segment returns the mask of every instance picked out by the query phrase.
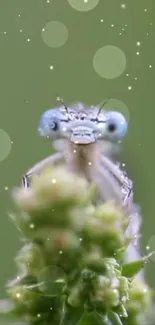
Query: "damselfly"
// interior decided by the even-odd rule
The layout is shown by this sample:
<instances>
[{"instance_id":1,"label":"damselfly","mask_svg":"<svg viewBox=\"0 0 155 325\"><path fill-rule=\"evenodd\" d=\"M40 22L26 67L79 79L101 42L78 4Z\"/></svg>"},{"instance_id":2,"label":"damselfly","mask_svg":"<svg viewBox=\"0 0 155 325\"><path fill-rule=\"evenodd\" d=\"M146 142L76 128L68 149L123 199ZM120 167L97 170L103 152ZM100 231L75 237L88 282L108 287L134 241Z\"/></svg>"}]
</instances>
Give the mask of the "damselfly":
<instances>
[{"instance_id":1,"label":"damselfly","mask_svg":"<svg viewBox=\"0 0 155 325\"><path fill-rule=\"evenodd\" d=\"M125 118L120 112L112 111L106 111L100 107L88 107L82 103L78 103L68 108L62 101L60 108L50 109L44 112L40 119L38 131L43 136L53 141L53 145L57 152L38 163L27 172L23 178L23 183L24 187L30 186L30 179L33 174L41 171L41 169L50 164L65 164L66 168L76 173L82 174L87 178L89 182L93 182L97 184L99 198L103 201L114 200L117 204L125 209L128 215L131 220L129 228L129 233L133 234L137 244L141 222L141 218L138 207L133 201L133 190L132 181L127 177L126 173L122 171L117 163L112 160L109 148L113 148L125 135L128 128L128 124ZM130 251L130 255L129 259L138 257L135 249Z\"/></svg>"}]
</instances>

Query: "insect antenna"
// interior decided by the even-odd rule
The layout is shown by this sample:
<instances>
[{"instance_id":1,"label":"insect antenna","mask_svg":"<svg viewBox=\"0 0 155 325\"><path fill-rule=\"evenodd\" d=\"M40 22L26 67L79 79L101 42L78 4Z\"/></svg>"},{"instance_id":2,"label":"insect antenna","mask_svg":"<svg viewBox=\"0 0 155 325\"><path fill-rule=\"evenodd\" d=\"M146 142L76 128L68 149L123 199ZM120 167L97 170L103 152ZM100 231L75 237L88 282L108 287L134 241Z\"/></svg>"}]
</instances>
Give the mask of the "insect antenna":
<instances>
[{"instance_id":1,"label":"insect antenna","mask_svg":"<svg viewBox=\"0 0 155 325\"><path fill-rule=\"evenodd\" d=\"M64 102L60 97L61 96L56 96L57 101L58 101L62 104L65 109L68 114L69 112L68 111L68 107L67 106Z\"/></svg>"},{"instance_id":2,"label":"insect antenna","mask_svg":"<svg viewBox=\"0 0 155 325\"><path fill-rule=\"evenodd\" d=\"M102 109L111 98L110 97L107 99L101 104L97 113L97 116L100 114Z\"/></svg>"}]
</instances>

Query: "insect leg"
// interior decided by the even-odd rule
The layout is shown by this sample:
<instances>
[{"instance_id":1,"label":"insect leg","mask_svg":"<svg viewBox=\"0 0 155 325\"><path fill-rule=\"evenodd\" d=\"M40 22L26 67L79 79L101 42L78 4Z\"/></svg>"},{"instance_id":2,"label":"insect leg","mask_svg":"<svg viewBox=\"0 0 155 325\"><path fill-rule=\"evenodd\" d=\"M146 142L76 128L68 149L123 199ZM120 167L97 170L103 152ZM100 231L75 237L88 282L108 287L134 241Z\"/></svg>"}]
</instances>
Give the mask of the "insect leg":
<instances>
[{"instance_id":1,"label":"insect leg","mask_svg":"<svg viewBox=\"0 0 155 325\"><path fill-rule=\"evenodd\" d=\"M139 246L140 232L140 228L142 220L139 207L133 202L133 187L132 182L118 167L118 166L111 161L106 157L102 155L101 160L103 164L121 185L121 190L123 194L123 206L127 212L130 220L127 232L130 237L130 234L133 238L132 242L129 246L128 251L127 249L128 260L132 260L136 259L136 256L140 256Z\"/></svg>"},{"instance_id":2,"label":"insect leg","mask_svg":"<svg viewBox=\"0 0 155 325\"><path fill-rule=\"evenodd\" d=\"M47 165L49 164L53 164L58 162L63 158L63 154L61 153L56 153L44 159L36 164L30 169L29 169L23 177L22 179L22 183L25 188L29 187L30 183L29 185L29 180L28 180L30 176L33 176L31 175L38 172Z\"/></svg>"},{"instance_id":3,"label":"insect leg","mask_svg":"<svg viewBox=\"0 0 155 325\"><path fill-rule=\"evenodd\" d=\"M123 206L125 207L129 206L133 199L133 185L131 180L127 177L123 171L121 171L119 167L109 159L107 157L103 156L101 156L101 161L103 165L104 165L120 184L121 185L121 189L123 196Z\"/></svg>"}]
</instances>

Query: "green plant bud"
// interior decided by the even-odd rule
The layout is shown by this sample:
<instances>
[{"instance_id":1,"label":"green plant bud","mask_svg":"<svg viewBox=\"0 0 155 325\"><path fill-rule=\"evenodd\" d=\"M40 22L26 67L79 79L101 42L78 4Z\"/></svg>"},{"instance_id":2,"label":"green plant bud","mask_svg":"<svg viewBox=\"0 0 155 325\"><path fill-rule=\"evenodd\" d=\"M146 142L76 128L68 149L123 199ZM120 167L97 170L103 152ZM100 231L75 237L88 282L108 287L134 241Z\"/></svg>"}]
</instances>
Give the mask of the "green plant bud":
<instances>
[{"instance_id":1,"label":"green plant bud","mask_svg":"<svg viewBox=\"0 0 155 325\"><path fill-rule=\"evenodd\" d=\"M39 293L35 292L34 290L30 290L26 288L23 286L16 286L9 289L8 290L8 295L9 295L13 302L20 306L24 306L26 309L27 310L32 310L30 309L34 307L33 306L37 303L39 297Z\"/></svg>"},{"instance_id":2,"label":"green plant bud","mask_svg":"<svg viewBox=\"0 0 155 325\"><path fill-rule=\"evenodd\" d=\"M28 243L30 244L26 244L20 251L16 258L16 261L20 269L24 271L25 269L25 272L24 273L33 275L34 276L38 274L39 270L41 270L45 265L45 264L42 247L38 245L33 243Z\"/></svg>"},{"instance_id":3,"label":"green plant bud","mask_svg":"<svg viewBox=\"0 0 155 325\"><path fill-rule=\"evenodd\" d=\"M65 252L74 251L74 252L80 249L80 243L79 239L76 235L75 233L70 230L56 229L52 229L54 230L48 230L48 233L45 233L49 235L44 237L44 246L46 251L51 253L58 252L61 250ZM38 233L38 239L40 236L40 240L44 236L42 231L41 231L39 232Z\"/></svg>"},{"instance_id":4,"label":"green plant bud","mask_svg":"<svg viewBox=\"0 0 155 325\"><path fill-rule=\"evenodd\" d=\"M121 226L122 222L124 222L125 219L126 221L125 216L123 210L122 210L116 206L113 202L110 201L98 206L97 207L95 211L95 216L97 219L101 219L102 221L106 223L106 222L110 224L110 225L114 224L119 227Z\"/></svg>"},{"instance_id":5,"label":"green plant bud","mask_svg":"<svg viewBox=\"0 0 155 325\"><path fill-rule=\"evenodd\" d=\"M89 253L85 253L83 256L83 262L82 262L84 266L90 269L95 272L99 273L103 273L102 274L106 272L105 260L102 256L102 253L99 247L94 247Z\"/></svg>"},{"instance_id":6,"label":"green plant bud","mask_svg":"<svg viewBox=\"0 0 155 325\"><path fill-rule=\"evenodd\" d=\"M117 307L115 306L119 305L120 301L119 300L120 296L119 295L119 291L116 289L109 288L107 289L106 289L104 297L106 304L106 306L111 307Z\"/></svg>"},{"instance_id":7,"label":"green plant bud","mask_svg":"<svg viewBox=\"0 0 155 325\"><path fill-rule=\"evenodd\" d=\"M74 287L71 291L68 297L67 303L68 302L72 307L76 307L76 308L83 305L84 301L82 291L81 285L79 283L79 285Z\"/></svg>"},{"instance_id":8,"label":"green plant bud","mask_svg":"<svg viewBox=\"0 0 155 325\"><path fill-rule=\"evenodd\" d=\"M55 167L48 169L44 170L39 176L35 176L32 182L32 186L34 190L36 197L41 199L46 204L52 204L59 201L66 201L73 204L83 202L88 196L89 191L88 190L88 182L82 177L80 177L60 167L54 168Z\"/></svg>"},{"instance_id":9,"label":"green plant bud","mask_svg":"<svg viewBox=\"0 0 155 325\"><path fill-rule=\"evenodd\" d=\"M121 276L119 280L119 289L120 293L124 293L128 292L129 288L129 282L127 278L123 276Z\"/></svg>"},{"instance_id":10,"label":"green plant bud","mask_svg":"<svg viewBox=\"0 0 155 325\"><path fill-rule=\"evenodd\" d=\"M141 313L146 309L147 309L151 302L152 293L151 291L145 283L137 278L135 278L131 283L129 293L129 299L127 302L127 310L134 314L135 312L136 314Z\"/></svg>"}]
</instances>

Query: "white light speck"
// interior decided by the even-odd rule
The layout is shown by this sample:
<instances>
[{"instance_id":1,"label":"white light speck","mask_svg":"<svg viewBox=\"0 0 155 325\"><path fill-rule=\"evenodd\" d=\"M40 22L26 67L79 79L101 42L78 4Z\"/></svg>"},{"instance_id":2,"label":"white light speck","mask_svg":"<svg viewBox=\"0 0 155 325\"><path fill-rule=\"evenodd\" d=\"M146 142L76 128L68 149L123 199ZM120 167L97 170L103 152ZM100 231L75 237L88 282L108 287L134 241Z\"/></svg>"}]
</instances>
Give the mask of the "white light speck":
<instances>
[{"instance_id":1,"label":"white light speck","mask_svg":"<svg viewBox=\"0 0 155 325\"><path fill-rule=\"evenodd\" d=\"M45 1L48 3L50 3L50 0Z\"/></svg>"},{"instance_id":2,"label":"white light speck","mask_svg":"<svg viewBox=\"0 0 155 325\"><path fill-rule=\"evenodd\" d=\"M152 68L152 65L149 65L149 68Z\"/></svg>"},{"instance_id":3,"label":"white light speck","mask_svg":"<svg viewBox=\"0 0 155 325\"><path fill-rule=\"evenodd\" d=\"M122 163L122 167L125 167L126 166L125 163Z\"/></svg>"},{"instance_id":4,"label":"white light speck","mask_svg":"<svg viewBox=\"0 0 155 325\"><path fill-rule=\"evenodd\" d=\"M144 9L144 12L147 12L147 9Z\"/></svg>"},{"instance_id":5,"label":"white light speck","mask_svg":"<svg viewBox=\"0 0 155 325\"><path fill-rule=\"evenodd\" d=\"M124 31L124 28L122 28L122 31Z\"/></svg>"},{"instance_id":6,"label":"white light speck","mask_svg":"<svg viewBox=\"0 0 155 325\"><path fill-rule=\"evenodd\" d=\"M140 46L141 44L138 40L136 43L137 46Z\"/></svg>"},{"instance_id":7,"label":"white light speck","mask_svg":"<svg viewBox=\"0 0 155 325\"><path fill-rule=\"evenodd\" d=\"M20 292L19 294L18 292L16 295L17 298L20 298L21 296Z\"/></svg>"},{"instance_id":8,"label":"white light speck","mask_svg":"<svg viewBox=\"0 0 155 325\"><path fill-rule=\"evenodd\" d=\"M91 166L92 164L92 162L88 162L88 165Z\"/></svg>"},{"instance_id":9,"label":"white light speck","mask_svg":"<svg viewBox=\"0 0 155 325\"><path fill-rule=\"evenodd\" d=\"M30 227L32 230L34 228L34 224L30 224L29 228Z\"/></svg>"},{"instance_id":10,"label":"white light speck","mask_svg":"<svg viewBox=\"0 0 155 325\"><path fill-rule=\"evenodd\" d=\"M150 24L152 27L152 22Z\"/></svg>"},{"instance_id":11,"label":"white light speck","mask_svg":"<svg viewBox=\"0 0 155 325\"><path fill-rule=\"evenodd\" d=\"M51 310L54 308L50 307L50 311Z\"/></svg>"},{"instance_id":12,"label":"white light speck","mask_svg":"<svg viewBox=\"0 0 155 325\"><path fill-rule=\"evenodd\" d=\"M84 3L88 3L88 0L84 0Z\"/></svg>"},{"instance_id":13,"label":"white light speck","mask_svg":"<svg viewBox=\"0 0 155 325\"><path fill-rule=\"evenodd\" d=\"M37 314L37 317L40 318L41 316L41 314Z\"/></svg>"},{"instance_id":14,"label":"white light speck","mask_svg":"<svg viewBox=\"0 0 155 325\"><path fill-rule=\"evenodd\" d=\"M144 288L143 292L147 292L147 288Z\"/></svg>"},{"instance_id":15,"label":"white light speck","mask_svg":"<svg viewBox=\"0 0 155 325\"><path fill-rule=\"evenodd\" d=\"M21 17L20 13L19 15L18 13L18 17Z\"/></svg>"},{"instance_id":16,"label":"white light speck","mask_svg":"<svg viewBox=\"0 0 155 325\"><path fill-rule=\"evenodd\" d=\"M104 20L102 19L99 21L104 22Z\"/></svg>"},{"instance_id":17,"label":"white light speck","mask_svg":"<svg viewBox=\"0 0 155 325\"><path fill-rule=\"evenodd\" d=\"M61 250L60 249L59 254L62 254L64 252Z\"/></svg>"},{"instance_id":18,"label":"white light speck","mask_svg":"<svg viewBox=\"0 0 155 325\"><path fill-rule=\"evenodd\" d=\"M52 179L52 183L55 184L56 183L56 179Z\"/></svg>"},{"instance_id":19,"label":"white light speck","mask_svg":"<svg viewBox=\"0 0 155 325\"><path fill-rule=\"evenodd\" d=\"M114 27L114 24L111 24L111 27Z\"/></svg>"},{"instance_id":20,"label":"white light speck","mask_svg":"<svg viewBox=\"0 0 155 325\"><path fill-rule=\"evenodd\" d=\"M139 55L140 53L141 52L136 52L136 55Z\"/></svg>"},{"instance_id":21,"label":"white light speck","mask_svg":"<svg viewBox=\"0 0 155 325\"><path fill-rule=\"evenodd\" d=\"M79 238L79 241L82 241L82 238Z\"/></svg>"},{"instance_id":22,"label":"white light speck","mask_svg":"<svg viewBox=\"0 0 155 325\"><path fill-rule=\"evenodd\" d=\"M125 27L127 27L127 24L125 24Z\"/></svg>"},{"instance_id":23,"label":"white light speck","mask_svg":"<svg viewBox=\"0 0 155 325\"><path fill-rule=\"evenodd\" d=\"M74 148L73 153L76 153L76 150Z\"/></svg>"},{"instance_id":24,"label":"white light speck","mask_svg":"<svg viewBox=\"0 0 155 325\"><path fill-rule=\"evenodd\" d=\"M4 34L6 34L6 31L4 31Z\"/></svg>"},{"instance_id":25,"label":"white light speck","mask_svg":"<svg viewBox=\"0 0 155 325\"><path fill-rule=\"evenodd\" d=\"M119 35L122 35L122 33L119 33Z\"/></svg>"},{"instance_id":26,"label":"white light speck","mask_svg":"<svg viewBox=\"0 0 155 325\"><path fill-rule=\"evenodd\" d=\"M124 9L126 8L126 4L121 4L121 8Z\"/></svg>"},{"instance_id":27,"label":"white light speck","mask_svg":"<svg viewBox=\"0 0 155 325\"><path fill-rule=\"evenodd\" d=\"M27 41L30 42L30 38L28 38Z\"/></svg>"},{"instance_id":28,"label":"white light speck","mask_svg":"<svg viewBox=\"0 0 155 325\"><path fill-rule=\"evenodd\" d=\"M150 248L150 246L146 246L146 250L149 250Z\"/></svg>"},{"instance_id":29,"label":"white light speck","mask_svg":"<svg viewBox=\"0 0 155 325\"><path fill-rule=\"evenodd\" d=\"M132 86L128 86L128 90L131 90L132 88Z\"/></svg>"},{"instance_id":30,"label":"white light speck","mask_svg":"<svg viewBox=\"0 0 155 325\"><path fill-rule=\"evenodd\" d=\"M136 80L137 80L137 77L133 78Z\"/></svg>"},{"instance_id":31,"label":"white light speck","mask_svg":"<svg viewBox=\"0 0 155 325\"><path fill-rule=\"evenodd\" d=\"M20 33L21 32L24 30L20 29Z\"/></svg>"},{"instance_id":32,"label":"white light speck","mask_svg":"<svg viewBox=\"0 0 155 325\"><path fill-rule=\"evenodd\" d=\"M45 28L42 28L42 31L45 31Z\"/></svg>"},{"instance_id":33,"label":"white light speck","mask_svg":"<svg viewBox=\"0 0 155 325\"><path fill-rule=\"evenodd\" d=\"M129 75L127 72L126 76L128 77Z\"/></svg>"},{"instance_id":34,"label":"white light speck","mask_svg":"<svg viewBox=\"0 0 155 325\"><path fill-rule=\"evenodd\" d=\"M7 185L5 188L6 192L8 189Z\"/></svg>"},{"instance_id":35,"label":"white light speck","mask_svg":"<svg viewBox=\"0 0 155 325\"><path fill-rule=\"evenodd\" d=\"M55 67L51 65L49 68L51 70L55 69L53 68Z\"/></svg>"}]
</instances>

